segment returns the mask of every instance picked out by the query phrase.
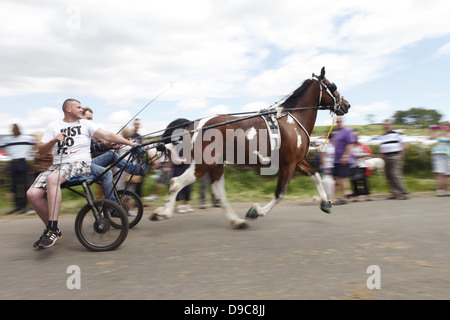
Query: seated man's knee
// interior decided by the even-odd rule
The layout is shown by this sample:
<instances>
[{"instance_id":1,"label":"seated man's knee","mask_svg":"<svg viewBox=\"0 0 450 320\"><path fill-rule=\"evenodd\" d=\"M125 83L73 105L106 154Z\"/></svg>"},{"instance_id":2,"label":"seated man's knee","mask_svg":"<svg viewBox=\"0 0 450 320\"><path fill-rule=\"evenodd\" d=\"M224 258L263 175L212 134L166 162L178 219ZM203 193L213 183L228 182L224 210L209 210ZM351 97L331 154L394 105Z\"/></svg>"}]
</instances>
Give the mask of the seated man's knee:
<instances>
[{"instance_id":1,"label":"seated man's knee","mask_svg":"<svg viewBox=\"0 0 450 320\"><path fill-rule=\"evenodd\" d=\"M45 190L40 188L29 188L26 193L27 197L31 203L37 199L42 198L45 194Z\"/></svg>"}]
</instances>

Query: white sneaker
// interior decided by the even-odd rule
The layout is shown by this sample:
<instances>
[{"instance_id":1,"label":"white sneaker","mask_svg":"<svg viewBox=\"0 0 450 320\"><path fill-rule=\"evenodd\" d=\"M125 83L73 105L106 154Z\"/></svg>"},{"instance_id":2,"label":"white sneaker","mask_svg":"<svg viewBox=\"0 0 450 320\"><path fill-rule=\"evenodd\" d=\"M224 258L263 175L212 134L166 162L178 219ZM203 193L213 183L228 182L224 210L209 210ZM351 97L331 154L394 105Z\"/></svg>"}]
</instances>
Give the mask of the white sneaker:
<instances>
[{"instance_id":1,"label":"white sneaker","mask_svg":"<svg viewBox=\"0 0 450 320\"><path fill-rule=\"evenodd\" d=\"M153 195L148 196L143 198L145 200L151 201L155 200L159 198L158 196L153 194Z\"/></svg>"},{"instance_id":2,"label":"white sneaker","mask_svg":"<svg viewBox=\"0 0 450 320\"><path fill-rule=\"evenodd\" d=\"M129 210L127 215L133 217L137 216L137 212L133 210Z\"/></svg>"},{"instance_id":3,"label":"white sneaker","mask_svg":"<svg viewBox=\"0 0 450 320\"><path fill-rule=\"evenodd\" d=\"M176 212L179 213L187 213L187 211L185 207L187 206L184 205L180 205L176 208Z\"/></svg>"},{"instance_id":4,"label":"white sneaker","mask_svg":"<svg viewBox=\"0 0 450 320\"><path fill-rule=\"evenodd\" d=\"M189 205L185 205L185 210L188 212L192 212L195 210Z\"/></svg>"},{"instance_id":5,"label":"white sneaker","mask_svg":"<svg viewBox=\"0 0 450 320\"><path fill-rule=\"evenodd\" d=\"M436 196L441 197L446 196L446 191L444 190L436 190Z\"/></svg>"}]
</instances>

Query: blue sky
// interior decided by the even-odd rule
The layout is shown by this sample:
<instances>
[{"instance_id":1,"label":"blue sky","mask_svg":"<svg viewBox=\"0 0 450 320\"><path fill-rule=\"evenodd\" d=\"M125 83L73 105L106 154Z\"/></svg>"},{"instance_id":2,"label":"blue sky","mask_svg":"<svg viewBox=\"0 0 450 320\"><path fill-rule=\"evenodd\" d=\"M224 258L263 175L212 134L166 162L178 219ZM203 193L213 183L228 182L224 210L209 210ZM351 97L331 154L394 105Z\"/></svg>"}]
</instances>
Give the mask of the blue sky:
<instances>
[{"instance_id":1,"label":"blue sky","mask_svg":"<svg viewBox=\"0 0 450 320\"><path fill-rule=\"evenodd\" d=\"M49 122L62 117L61 104L67 98L76 98L94 110L94 121L106 130L117 131L151 100L163 91L168 90L139 115L143 122L142 134L162 129L177 117L196 119L214 114L258 110L269 106L296 88L305 80L325 66L328 80L336 83L340 92L353 105L345 119L346 124L368 124L368 114L377 122L391 116L397 111L418 107L432 108L443 114L443 119L450 120L449 72L450 68L450 3L446 1L391 1L319 0L312 2L285 0L269 1L253 0L243 1L183 0L114 2L108 1L15 1L3 0L0 4L0 109L0 134L9 133L12 123L19 123L24 133L42 132ZM317 125L331 125L332 120L328 112L321 111L317 120Z\"/></svg>"}]
</instances>

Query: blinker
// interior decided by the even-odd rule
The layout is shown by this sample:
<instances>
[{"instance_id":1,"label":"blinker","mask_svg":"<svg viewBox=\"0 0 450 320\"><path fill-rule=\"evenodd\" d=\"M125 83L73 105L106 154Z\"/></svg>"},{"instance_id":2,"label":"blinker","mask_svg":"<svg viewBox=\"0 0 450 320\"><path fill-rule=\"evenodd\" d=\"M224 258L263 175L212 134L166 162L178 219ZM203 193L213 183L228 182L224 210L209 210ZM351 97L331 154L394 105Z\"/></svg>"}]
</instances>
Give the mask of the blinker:
<instances>
[{"instance_id":1,"label":"blinker","mask_svg":"<svg viewBox=\"0 0 450 320\"><path fill-rule=\"evenodd\" d=\"M333 83L332 83L328 86L328 90L329 89L331 93L333 93L337 90L337 86Z\"/></svg>"}]
</instances>

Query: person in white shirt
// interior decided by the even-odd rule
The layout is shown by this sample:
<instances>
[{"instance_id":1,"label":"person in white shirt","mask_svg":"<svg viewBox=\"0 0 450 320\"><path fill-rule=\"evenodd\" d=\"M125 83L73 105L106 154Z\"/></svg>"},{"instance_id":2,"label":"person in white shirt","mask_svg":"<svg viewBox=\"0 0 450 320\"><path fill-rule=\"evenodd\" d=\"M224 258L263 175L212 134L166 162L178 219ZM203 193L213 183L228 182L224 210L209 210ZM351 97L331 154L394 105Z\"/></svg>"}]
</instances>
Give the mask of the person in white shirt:
<instances>
[{"instance_id":1,"label":"person in white shirt","mask_svg":"<svg viewBox=\"0 0 450 320\"><path fill-rule=\"evenodd\" d=\"M11 159L11 162L9 167L9 171L11 175L11 191L14 195L15 207L7 212L8 215L18 211L20 213L26 213L27 211L26 207L27 203L26 199L27 179L29 168L26 158L30 155L31 150L34 145L34 137L21 134L18 124L12 124L12 135L5 137L0 144L0 148L3 148Z\"/></svg>"},{"instance_id":2,"label":"person in white shirt","mask_svg":"<svg viewBox=\"0 0 450 320\"><path fill-rule=\"evenodd\" d=\"M405 186L403 174L403 158L407 146L403 139L403 135L393 130L393 119L385 119L384 124L385 134L380 137L380 141L379 150L385 163L385 175L390 187L391 196L387 199L397 199L404 200L408 199L408 192Z\"/></svg>"},{"instance_id":3,"label":"person in white shirt","mask_svg":"<svg viewBox=\"0 0 450 320\"><path fill-rule=\"evenodd\" d=\"M46 226L44 233L33 246L37 248L49 248L62 236L57 224L62 200L61 189L61 184L74 177L80 175L86 176L90 174L91 155L90 150L91 138L95 137L116 143L133 146L134 142L97 127L93 122L83 119L83 109L79 101L74 99L67 99L63 104L62 109L64 113L64 119L50 123L45 131L41 141L38 145L38 149L41 154L45 154L51 150L53 154L53 164L48 170L41 173L36 179L27 192L27 197L34 209Z\"/></svg>"}]
</instances>

